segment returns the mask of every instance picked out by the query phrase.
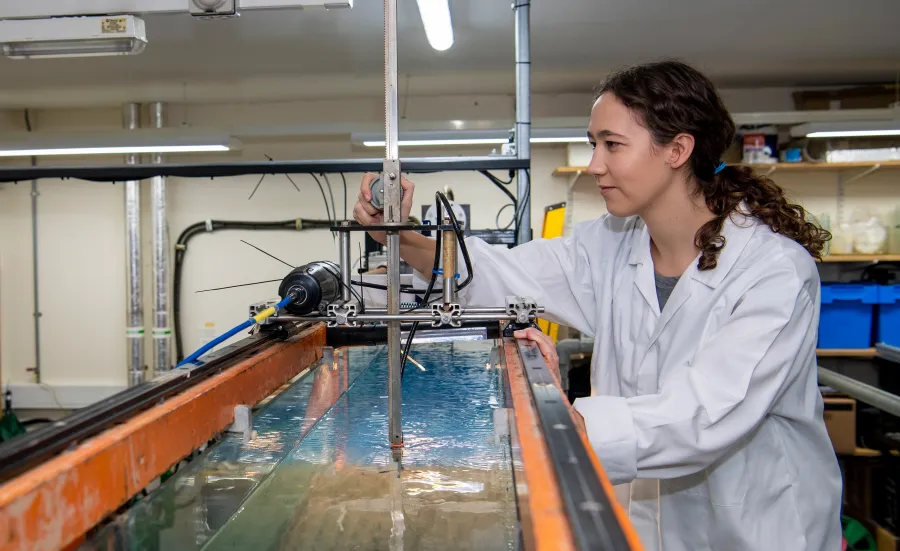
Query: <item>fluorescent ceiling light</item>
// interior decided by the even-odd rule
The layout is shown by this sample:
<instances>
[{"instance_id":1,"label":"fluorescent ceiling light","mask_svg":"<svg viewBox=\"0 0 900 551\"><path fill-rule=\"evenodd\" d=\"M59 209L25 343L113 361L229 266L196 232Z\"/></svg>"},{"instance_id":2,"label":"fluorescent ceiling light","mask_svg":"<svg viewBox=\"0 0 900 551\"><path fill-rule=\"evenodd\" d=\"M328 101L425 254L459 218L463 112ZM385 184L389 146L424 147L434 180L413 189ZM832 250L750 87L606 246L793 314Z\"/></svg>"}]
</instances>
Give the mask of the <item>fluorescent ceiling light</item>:
<instances>
[{"instance_id":1,"label":"fluorescent ceiling light","mask_svg":"<svg viewBox=\"0 0 900 551\"><path fill-rule=\"evenodd\" d=\"M4 142L0 143L0 157L63 156L132 154L151 153L189 153L224 152L241 149L240 142L227 136L186 135L175 129L148 130L122 131L108 133L76 134L49 134L35 133L19 134L19 140L9 134Z\"/></svg>"},{"instance_id":2,"label":"fluorescent ceiling light","mask_svg":"<svg viewBox=\"0 0 900 551\"><path fill-rule=\"evenodd\" d=\"M867 137L890 136L900 136L900 129L896 129L894 130L867 130L845 131L827 131L813 132L806 135L809 138L824 138L847 137Z\"/></svg>"},{"instance_id":3,"label":"fluorescent ceiling light","mask_svg":"<svg viewBox=\"0 0 900 551\"><path fill-rule=\"evenodd\" d=\"M220 145L198 145L194 146L154 146L132 147L128 146L114 147L92 147L45 149L24 149L0 150L0 157L19 157L69 155L121 154L158 153L218 152L230 151L228 147Z\"/></svg>"},{"instance_id":4,"label":"fluorescent ceiling light","mask_svg":"<svg viewBox=\"0 0 900 551\"><path fill-rule=\"evenodd\" d=\"M900 120L896 121L854 121L827 123L814 123L799 125L792 128L791 133L792 137L822 138L882 137L900 136Z\"/></svg>"},{"instance_id":5,"label":"fluorescent ceiling light","mask_svg":"<svg viewBox=\"0 0 900 551\"><path fill-rule=\"evenodd\" d=\"M475 138L471 139L448 139L418 140L399 140L399 146L442 146L465 145L501 145L508 142L508 139ZM363 141L363 145L367 147L383 147L386 145L385 141Z\"/></svg>"},{"instance_id":6,"label":"fluorescent ceiling light","mask_svg":"<svg viewBox=\"0 0 900 551\"><path fill-rule=\"evenodd\" d=\"M132 55L141 53L146 47L147 39L143 20L132 15L118 15L114 16L57 17L42 19L12 19L0 20L0 49L5 56L16 59Z\"/></svg>"},{"instance_id":7,"label":"fluorescent ceiling light","mask_svg":"<svg viewBox=\"0 0 900 551\"><path fill-rule=\"evenodd\" d=\"M415 147L444 146L500 145L509 143L509 130L469 130L455 131L413 131L400 133L399 146ZM588 140L581 129L543 129L534 129L530 142L538 144L557 143L587 143ZM368 147L385 147L384 137L373 134L355 134L352 138L352 142Z\"/></svg>"},{"instance_id":8,"label":"fluorescent ceiling light","mask_svg":"<svg viewBox=\"0 0 900 551\"><path fill-rule=\"evenodd\" d=\"M452 46L454 41L451 17L449 7L449 0L417 0L418 7L429 44L436 50L440 51L444 51L448 49Z\"/></svg>"},{"instance_id":9,"label":"fluorescent ceiling light","mask_svg":"<svg viewBox=\"0 0 900 551\"><path fill-rule=\"evenodd\" d=\"M534 137L530 139L531 143L588 143L589 141L586 136L576 137Z\"/></svg>"}]
</instances>

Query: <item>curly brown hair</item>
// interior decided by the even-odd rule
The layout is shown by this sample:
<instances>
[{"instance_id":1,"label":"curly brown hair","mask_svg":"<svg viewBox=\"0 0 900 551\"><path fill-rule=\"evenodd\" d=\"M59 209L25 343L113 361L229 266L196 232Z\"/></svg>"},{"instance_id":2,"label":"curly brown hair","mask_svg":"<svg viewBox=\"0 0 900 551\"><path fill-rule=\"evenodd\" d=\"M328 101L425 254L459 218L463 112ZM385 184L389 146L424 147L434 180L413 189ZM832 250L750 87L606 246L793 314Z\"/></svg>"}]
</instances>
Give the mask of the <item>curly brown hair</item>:
<instances>
[{"instance_id":1,"label":"curly brown hair","mask_svg":"<svg viewBox=\"0 0 900 551\"><path fill-rule=\"evenodd\" d=\"M690 168L695 178L698 194L702 194L708 207L716 217L698 230L694 241L702 253L698 265L699 270L715 269L720 250L725 246L725 239L721 232L726 218L740 208L769 226L772 231L787 236L801 245L816 259L820 259L825 242L831 238L829 232L807 219L805 208L789 201L783 189L768 178L758 175L749 167L729 166L716 173L722 155L735 138L735 124L711 81L697 70L682 62L667 60L633 67L614 74L601 87L597 97L609 91L624 105L636 113L657 144L669 144L678 134L687 133L694 137L694 148L690 158Z\"/></svg>"}]
</instances>

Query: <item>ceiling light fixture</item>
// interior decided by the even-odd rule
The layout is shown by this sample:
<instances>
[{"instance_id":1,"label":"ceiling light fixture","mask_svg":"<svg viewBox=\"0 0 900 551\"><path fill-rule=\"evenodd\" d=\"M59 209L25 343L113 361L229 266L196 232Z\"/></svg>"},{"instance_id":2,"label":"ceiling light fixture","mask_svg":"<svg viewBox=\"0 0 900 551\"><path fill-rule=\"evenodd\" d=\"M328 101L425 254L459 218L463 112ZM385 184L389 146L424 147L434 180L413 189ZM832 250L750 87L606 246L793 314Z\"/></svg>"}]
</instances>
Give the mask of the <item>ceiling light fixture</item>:
<instances>
[{"instance_id":1,"label":"ceiling light fixture","mask_svg":"<svg viewBox=\"0 0 900 551\"><path fill-rule=\"evenodd\" d=\"M819 138L843 138L866 137L881 137L900 136L900 121L848 121L846 122L820 123L812 123L799 125L792 128L790 133L794 137Z\"/></svg>"},{"instance_id":2,"label":"ceiling light fixture","mask_svg":"<svg viewBox=\"0 0 900 551\"><path fill-rule=\"evenodd\" d=\"M450 48L453 44L454 40L452 22L449 7L449 0L417 0L418 7L429 44L436 50L440 51L444 51Z\"/></svg>"},{"instance_id":3,"label":"ceiling light fixture","mask_svg":"<svg viewBox=\"0 0 900 551\"><path fill-rule=\"evenodd\" d=\"M404 147L456 146L499 145L510 143L510 134L508 130L465 130L455 131L418 131L402 132L399 141L399 146ZM530 141L534 144L587 143L588 139L580 129L561 129L539 128L534 130ZM362 145L366 147L385 147L385 142L382 135L372 134L353 134L352 139L353 143Z\"/></svg>"},{"instance_id":4,"label":"ceiling light fixture","mask_svg":"<svg viewBox=\"0 0 900 551\"><path fill-rule=\"evenodd\" d=\"M105 56L139 54L145 49L147 42L144 20L132 15L107 16L57 17L42 19L12 19L0 20L0 50L7 58L18 59Z\"/></svg>"},{"instance_id":5,"label":"ceiling light fixture","mask_svg":"<svg viewBox=\"0 0 900 551\"><path fill-rule=\"evenodd\" d=\"M231 137L192 135L184 135L169 129L155 130L85 134L50 134L32 133L21 135L20 139L10 135L0 145L0 157L63 156L134 154L149 153L201 153L226 152L241 149L241 143Z\"/></svg>"}]
</instances>

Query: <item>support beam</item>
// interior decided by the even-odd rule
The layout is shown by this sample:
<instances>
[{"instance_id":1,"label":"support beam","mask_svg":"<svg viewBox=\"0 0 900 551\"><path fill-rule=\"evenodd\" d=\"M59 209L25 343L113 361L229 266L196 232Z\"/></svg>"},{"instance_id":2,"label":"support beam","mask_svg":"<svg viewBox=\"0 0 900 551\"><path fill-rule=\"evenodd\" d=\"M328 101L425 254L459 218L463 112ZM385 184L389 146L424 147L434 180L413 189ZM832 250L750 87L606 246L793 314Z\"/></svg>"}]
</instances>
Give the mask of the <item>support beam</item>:
<instances>
[{"instance_id":1,"label":"support beam","mask_svg":"<svg viewBox=\"0 0 900 551\"><path fill-rule=\"evenodd\" d=\"M519 160L528 160L530 167L531 149L531 125L530 102L531 73L530 68L530 0L515 0L513 7L515 14L516 88L516 118L515 135L516 155ZM517 176L518 222L516 227L518 244L532 240L530 190L530 171L526 169L518 169Z\"/></svg>"},{"instance_id":2,"label":"support beam","mask_svg":"<svg viewBox=\"0 0 900 551\"><path fill-rule=\"evenodd\" d=\"M128 353L127 378L129 387L144 383L145 375L144 341L145 337L142 283L141 201L140 180L130 180L125 183L126 264L127 291L126 340ZM140 126L140 106L134 102L124 105L123 114L123 127L128 130L137 130ZM133 154L125 155L125 164L132 166L138 164L138 156Z\"/></svg>"},{"instance_id":3,"label":"support beam","mask_svg":"<svg viewBox=\"0 0 900 551\"><path fill-rule=\"evenodd\" d=\"M36 18L89 15L123 14L183 13L188 16L189 0L56 0L44 0L40 2L23 2L19 0L0 0L0 19ZM239 0L240 11L263 9L308 8L312 7L345 8L352 8L354 0Z\"/></svg>"}]
</instances>

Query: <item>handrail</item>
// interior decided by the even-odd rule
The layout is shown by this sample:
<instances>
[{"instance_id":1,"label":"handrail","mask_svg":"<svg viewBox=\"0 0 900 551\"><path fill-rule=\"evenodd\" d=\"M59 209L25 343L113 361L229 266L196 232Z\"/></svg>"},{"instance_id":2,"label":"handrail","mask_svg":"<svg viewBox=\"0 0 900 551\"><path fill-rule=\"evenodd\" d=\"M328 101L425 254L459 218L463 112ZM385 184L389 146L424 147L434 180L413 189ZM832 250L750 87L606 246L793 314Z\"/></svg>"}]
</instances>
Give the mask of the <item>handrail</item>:
<instances>
[{"instance_id":1,"label":"handrail","mask_svg":"<svg viewBox=\"0 0 900 551\"><path fill-rule=\"evenodd\" d=\"M833 388L854 398L888 413L900 417L900 397L883 390L861 382L831 370L818 366L818 379L820 383Z\"/></svg>"}]
</instances>

